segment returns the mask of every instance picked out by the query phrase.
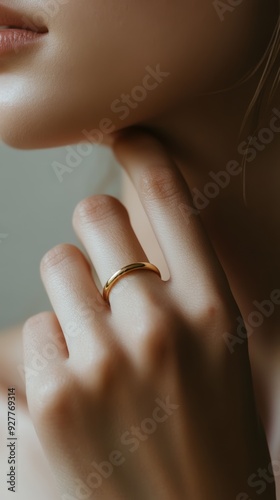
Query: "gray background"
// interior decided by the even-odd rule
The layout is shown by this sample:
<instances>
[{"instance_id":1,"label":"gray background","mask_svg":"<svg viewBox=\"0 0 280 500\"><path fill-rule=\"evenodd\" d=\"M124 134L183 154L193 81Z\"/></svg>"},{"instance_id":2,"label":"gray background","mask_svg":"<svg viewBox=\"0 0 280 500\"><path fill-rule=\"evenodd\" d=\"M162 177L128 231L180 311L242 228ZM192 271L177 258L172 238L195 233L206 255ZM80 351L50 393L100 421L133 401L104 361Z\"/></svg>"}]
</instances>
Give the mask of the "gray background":
<instances>
[{"instance_id":1,"label":"gray background","mask_svg":"<svg viewBox=\"0 0 280 500\"><path fill-rule=\"evenodd\" d=\"M29 316L51 308L40 278L39 269L40 261L45 252L57 244L64 242L73 243L80 246L72 228L71 222L73 210L79 201L88 196L99 193L111 194L120 199L122 177L121 168L115 160L109 148L95 145L83 157L79 155L76 166L70 168L70 160L66 158L70 150L65 148L31 151L15 150L0 143L0 330L26 320ZM53 166L53 162L59 162L69 169L58 177ZM71 146L72 150L77 152L76 146Z\"/></svg>"}]
</instances>

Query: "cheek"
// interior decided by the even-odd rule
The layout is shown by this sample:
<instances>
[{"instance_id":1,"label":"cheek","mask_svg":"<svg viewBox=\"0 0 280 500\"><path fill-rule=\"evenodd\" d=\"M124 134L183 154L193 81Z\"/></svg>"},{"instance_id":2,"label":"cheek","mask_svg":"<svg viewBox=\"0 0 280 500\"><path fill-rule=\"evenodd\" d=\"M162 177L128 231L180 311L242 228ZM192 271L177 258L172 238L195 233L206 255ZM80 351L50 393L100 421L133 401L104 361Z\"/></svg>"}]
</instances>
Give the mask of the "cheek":
<instances>
[{"instance_id":1,"label":"cheek","mask_svg":"<svg viewBox=\"0 0 280 500\"><path fill-rule=\"evenodd\" d=\"M222 23L211 1L205 0L164 0L137 1L87 0L79 3L75 0L69 0L50 21L46 43L34 51L20 55L0 73L0 135L6 144L23 149L28 148L53 147L84 140L83 130L101 130L100 138L103 132L102 125L105 119L110 120L114 129L123 128L161 113L181 100L191 98L196 92L204 92L225 84L241 73L248 58L250 33L254 11L250 0L245 2Z\"/></svg>"}]
</instances>

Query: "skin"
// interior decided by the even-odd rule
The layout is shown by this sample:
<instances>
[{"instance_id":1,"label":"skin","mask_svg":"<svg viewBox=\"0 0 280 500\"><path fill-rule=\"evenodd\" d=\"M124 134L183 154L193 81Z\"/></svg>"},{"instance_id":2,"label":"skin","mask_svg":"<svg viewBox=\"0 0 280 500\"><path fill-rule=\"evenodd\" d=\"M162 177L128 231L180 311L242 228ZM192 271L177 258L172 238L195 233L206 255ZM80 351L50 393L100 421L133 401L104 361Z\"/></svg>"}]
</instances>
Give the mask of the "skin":
<instances>
[{"instance_id":1,"label":"skin","mask_svg":"<svg viewBox=\"0 0 280 500\"><path fill-rule=\"evenodd\" d=\"M263 2L250 0L245 2L228 17L226 22L221 22L211 2L204 0L165 2L154 0L144 6L137 1L122 0L117 7L109 0L83 0L83 8L74 0L68 0L66 4L56 1L56 14L47 15L44 0L17 2L16 8L35 23L40 15L50 32L41 43L0 62L0 81L1 89L0 104L1 116L0 135L7 144L20 148L36 148L76 143L85 138L81 131L98 128L101 120L107 117L112 120L117 130L156 116L185 100L190 101L195 94L223 88L242 76L249 66L254 65L263 48L273 20L266 18L275 13L275 2L271 0L265 9L260 7ZM172 76L133 111L124 123L117 113L111 112L111 104L124 93L128 93L144 79L146 66L154 67L158 64ZM2 0L1 5L10 6L10 0Z\"/></svg>"},{"instance_id":2,"label":"skin","mask_svg":"<svg viewBox=\"0 0 280 500\"><path fill-rule=\"evenodd\" d=\"M192 189L203 190L209 179L209 172L223 170L228 161L236 158L241 123L260 76L260 71L242 85L235 85L256 63L263 53L277 18L277 2L245 1L221 22L211 1L150 2L146 6L121 1L112 13L111 2L83 0L83 8L71 0L56 15L47 19L49 32L44 43L0 62L0 135L7 144L21 149L55 146L84 141L83 131L98 128L103 117L111 118L114 131L126 129L121 135L104 135L101 141L109 146L124 169L130 192L138 194L164 257L171 278L163 282L152 272L130 274L115 285L110 294L110 306L104 303L90 270L93 265L102 284L118 269L129 262L145 260L154 241L132 228L125 205L132 206L127 191L123 204L111 197L102 195L83 200L74 211L73 225L87 252L90 261L74 246L59 245L42 258L41 275L54 310L29 319L23 330L24 359L27 370L34 364L34 352L42 353L49 342L55 347L55 354L40 373L27 372L26 386L29 411L42 447L52 469L60 495L77 495L77 478L88 481L92 463L107 460L111 451L120 449L120 435L133 427L142 427L144 419L153 415L158 397L178 406L165 422L158 423L156 432L147 435L135 428L139 449L132 453L125 446L126 459L88 498L109 499L176 498L254 500L260 495L246 483L253 471L266 470L265 491L261 494L264 500L276 499L274 485L267 470L272 458L276 460L279 452L277 381L279 377L279 307L247 341L243 338L231 353L224 339L225 332L236 334L236 320L241 315L246 319L252 311L252 301L267 299L279 283L278 196L275 187L280 178L276 166L279 155L279 137L258 155L247 171L247 209L244 205L241 175L232 177L229 185L199 213L186 218L179 209L180 205L192 207ZM154 68L158 64L171 75L122 121L110 109L112 101L142 82L147 64ZM270 123L272 107L279 105L279 94L263 116L264 124ZM32 3L23 5L26 14L35 15ZM250 133L252 124L249 120L243 132L245 138ZM36 2L36 9L42 9L43 2ZM266 432L258 424L260 416Z\"/></svg>"}]
</instances>

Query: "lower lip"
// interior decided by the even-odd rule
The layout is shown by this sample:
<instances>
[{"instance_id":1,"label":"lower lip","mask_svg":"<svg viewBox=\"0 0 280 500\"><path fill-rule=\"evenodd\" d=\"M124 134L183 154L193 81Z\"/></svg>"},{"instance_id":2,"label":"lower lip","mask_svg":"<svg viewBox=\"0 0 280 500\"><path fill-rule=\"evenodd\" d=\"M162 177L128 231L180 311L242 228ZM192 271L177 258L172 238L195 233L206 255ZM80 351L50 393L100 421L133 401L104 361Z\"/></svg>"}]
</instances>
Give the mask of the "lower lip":
<instances>
[{"instance_id":1,"label":"lower lip","mask_svg":"<svg viewBox=\"0 0 280 500\"><path fill-rule=\"evenodd\" d=\"M8 29L0 30L0 57L6 54L9 54L13 52L16 53L20 50L25 46L29 45L30 43L35 42L42 38L46 33L40 33L22 29L16 29L10 28L12 29Z\"/></svg>"}]
</instances>

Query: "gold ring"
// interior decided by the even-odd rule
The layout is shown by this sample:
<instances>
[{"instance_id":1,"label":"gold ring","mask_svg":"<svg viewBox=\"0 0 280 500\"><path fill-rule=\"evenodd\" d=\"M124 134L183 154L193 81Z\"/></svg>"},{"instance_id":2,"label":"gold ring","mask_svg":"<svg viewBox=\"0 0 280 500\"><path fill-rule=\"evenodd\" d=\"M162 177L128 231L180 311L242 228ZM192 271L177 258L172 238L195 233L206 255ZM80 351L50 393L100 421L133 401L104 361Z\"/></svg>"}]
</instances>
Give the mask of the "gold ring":
<instances>
[{"instance_id":1,"label":"gold ring","mask_svg":"<svg viewBox=\"0 0 280 500\"><path fill-rule=\"evenodd\" d=\"M137 262L123 267L111 276L108 280L103 288L103 299L107 302L109 303L109 294L111 289L116 282L127 273L137 270L149 270L154 272L158 274L161 279L161 274L158 268L154 265L148 262Z\"/></svg>"}]
</instances>

